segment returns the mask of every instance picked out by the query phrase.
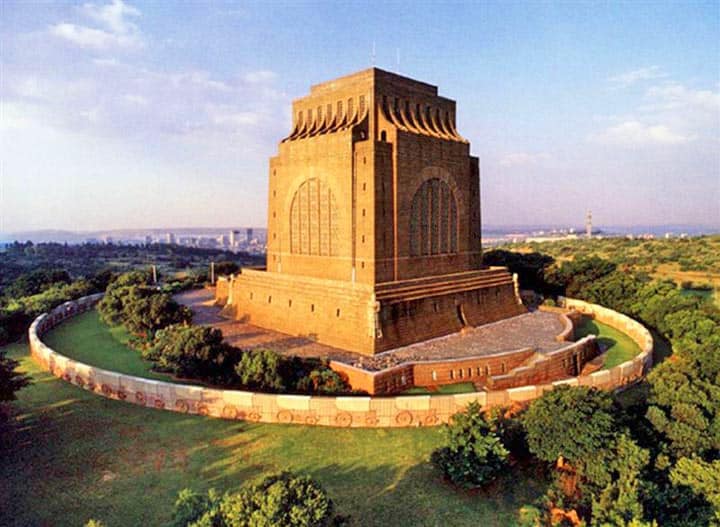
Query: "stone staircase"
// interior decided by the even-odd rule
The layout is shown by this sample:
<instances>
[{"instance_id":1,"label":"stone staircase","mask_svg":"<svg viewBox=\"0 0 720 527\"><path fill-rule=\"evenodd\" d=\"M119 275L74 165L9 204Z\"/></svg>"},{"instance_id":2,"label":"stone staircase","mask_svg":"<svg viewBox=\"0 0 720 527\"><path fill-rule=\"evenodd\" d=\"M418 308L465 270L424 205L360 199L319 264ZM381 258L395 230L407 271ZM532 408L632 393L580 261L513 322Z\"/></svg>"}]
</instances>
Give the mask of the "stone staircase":
<instances>
[{"instance_id":1,"label":"stone staircase","mask_svg":"<svg viewBox=\"0 0 720 527\"><path fill-rule=\"evenodd\" d=\"M384 304L389 304L420 299L429 297L475 290L490 287L512 284L512 276L504 269L488 269L486 270L473 271L391 282L378 283L375 287L376 299Z\"/></svg>"}]
</instances>

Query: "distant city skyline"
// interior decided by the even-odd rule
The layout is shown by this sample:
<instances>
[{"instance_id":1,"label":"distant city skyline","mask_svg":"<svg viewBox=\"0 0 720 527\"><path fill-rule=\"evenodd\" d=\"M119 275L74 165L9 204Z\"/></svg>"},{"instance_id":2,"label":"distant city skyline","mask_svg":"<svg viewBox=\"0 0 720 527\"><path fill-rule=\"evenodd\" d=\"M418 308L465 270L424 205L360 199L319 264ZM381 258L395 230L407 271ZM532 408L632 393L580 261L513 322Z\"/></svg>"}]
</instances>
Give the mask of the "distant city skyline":
<instances>
[{"instance_id":1,"label":"distant city skyline","mask_svg":"<svg viewBox=\"0 0 720 527\"><path fill-rule=\"evenodd\" d=\"M489 225L548 225L582 227L587 209L593 209L593 225L659 225L672 224L720 226L720 6L719 2L574 4L528 3L437 4L383 3L166 3L113 1L109 3L29 3L8 1L0 4L0 98L0 233L44 229L83 230L174 228L244 225L265 228L268 161L290 129L290 100L307 94L308 86L372 66L374 46L376 66L439 86L441 94L458 101L458 131L472 143L471 152L480 158L483 224Z\"/></svg>"}]
</instances>

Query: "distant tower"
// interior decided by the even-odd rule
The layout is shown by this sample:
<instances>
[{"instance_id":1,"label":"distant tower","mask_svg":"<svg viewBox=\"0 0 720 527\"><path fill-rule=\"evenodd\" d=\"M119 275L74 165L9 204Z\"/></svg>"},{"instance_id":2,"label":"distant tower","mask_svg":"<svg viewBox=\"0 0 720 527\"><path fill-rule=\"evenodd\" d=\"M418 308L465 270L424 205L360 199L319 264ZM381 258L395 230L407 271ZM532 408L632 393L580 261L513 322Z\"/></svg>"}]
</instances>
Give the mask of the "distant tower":
<instances>
[{"instance_id":1,"label":"distant tower","mask_svg":"<svg viewBox=\"0 0 720 527\"><path fill-rule=\"evenodd\" d=\"M588 239L592 237L592 214L591 210L587 210L586 221L586 236Z\"/></svg>"},{"instance_id":2,"label":"distant tower","mask_svg":"<svg viewBox=\"0 0 720 527\"><path fill-rule=\"evenodd\" d=\"M168 232L166 235L166 243L169 244L175 244L176 242L175 236L174 233Z\"/></svg>"},{"instance_id":3,"label":"distant tower","mask_svg":"<svg viewBox=\"0 0 720 527\"><path fill-rule=\"evenodd\" d=\"M246 231L246 242L249 244L253 238L253 229L251 228L247 228Z\"/></svg>"},{"instance_id":4,"label":"distant tower","mask_svg":"<svg viewBox=\"0 0 720 527\"><path fill-rule=\"evenodd\" d=\"M231 230L230 233L230 246L232 247L236 247L239 243L239 231L237 230Z\"/></svg>"}]
</instances>

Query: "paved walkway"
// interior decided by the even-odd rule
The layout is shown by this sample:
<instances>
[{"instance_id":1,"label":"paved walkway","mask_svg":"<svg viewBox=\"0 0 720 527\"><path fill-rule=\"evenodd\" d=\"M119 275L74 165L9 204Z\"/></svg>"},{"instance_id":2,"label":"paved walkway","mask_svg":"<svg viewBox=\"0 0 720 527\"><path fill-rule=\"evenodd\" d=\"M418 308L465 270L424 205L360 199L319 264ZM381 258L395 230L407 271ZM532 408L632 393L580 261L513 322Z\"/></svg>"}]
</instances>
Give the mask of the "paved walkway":
<instances>
[{"instance_id":1,"label":"paved walkway","mask_svg":"<svg viewBox=\"0 0 720 527\"><path fill-rule=\"evenodd\" d=\"M285 334L221 316L221 308L213 304L213 290L204 289L185 292L176 296L177 301L188 306L194 311L193 321L198 324L209 325L221 329L228 343L244 349L270 348L282 354L306 357L324 357L356 365L369 370L376 370L414 360L433 360L485 355L531 347L542 353L557 349L564 344L555 341L555 337L562 332L564 325L560 316L554 313L536 311L487 325L468 329L466 331L403 347L370 357L320 344L305 338Z\"/></svg>"}]
</instances>

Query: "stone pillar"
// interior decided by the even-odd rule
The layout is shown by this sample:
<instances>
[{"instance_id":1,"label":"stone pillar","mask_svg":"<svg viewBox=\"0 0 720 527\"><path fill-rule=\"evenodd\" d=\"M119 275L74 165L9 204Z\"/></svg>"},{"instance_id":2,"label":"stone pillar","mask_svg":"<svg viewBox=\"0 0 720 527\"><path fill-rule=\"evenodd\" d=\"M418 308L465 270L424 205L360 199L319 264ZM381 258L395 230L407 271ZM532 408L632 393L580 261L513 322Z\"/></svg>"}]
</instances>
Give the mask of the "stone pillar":
<instances>
[{"instance_id":1,"label":"stone pillar","mask_svg":"<svg viewBox=\"0 0 720 527\"><path fill-rule=\"evenodd\" d=\"M514 272L512 276L514 289L514 294L518 305L522 305L522 300L519 291L519 281L518 274Z\"/></svg>"},{"instance_id":2,"label":"stone pillar","mask_svg":"<svg viewBox=\"0 0 720 527\"><path fill-rule=\"evenodd\" d=\"M227 305L231 305L233 304L234 288L235 280L235 276L234 274L229 276L228 281L228 296Z\"/></svg>"},{"instance_id":3,"label":"stone pillar","mask_svg":"<svg viewBox=\"0 0 720 527\"><path fill-rule=\"evenodd\" d=\"M379 315L380 314L381 306L380 302L376 301L374 292L371 298L369 307L370 327L370 336L374 338L378 339L383 337L382 328Z\"/></svg>"}]
</instances>

